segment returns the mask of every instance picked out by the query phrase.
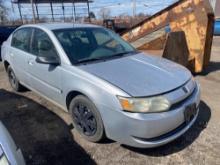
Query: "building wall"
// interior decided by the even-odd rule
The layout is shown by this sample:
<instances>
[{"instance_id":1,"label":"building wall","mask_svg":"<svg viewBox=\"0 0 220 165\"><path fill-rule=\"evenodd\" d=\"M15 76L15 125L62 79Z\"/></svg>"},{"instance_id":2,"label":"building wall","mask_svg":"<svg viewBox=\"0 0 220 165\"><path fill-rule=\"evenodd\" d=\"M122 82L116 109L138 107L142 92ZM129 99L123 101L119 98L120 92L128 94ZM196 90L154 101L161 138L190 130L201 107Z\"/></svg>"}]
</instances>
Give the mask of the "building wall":
<instances>
[{"instance_id":1,"label":"building wall","mask_svg":"<svg viewBox=\"0 0 220 165\"><path fill-rule=\"evenodd\" d=\"M215 13L215 17L218 18L220 18L220 0L209 0L212 6Z\"/></svg>"},{"instance_id":2,"label":"building wall","mask_svg":"<svg viewBox=\"0 0 220 165\"><path fill-rule=\"evenodd\" d=\"M216 18L220 18L220 0L216 0L215 9L215 14Z\"/></svg>"},{"instance_id":3,"label":"building wall","mask_svg":"<svg viewBox=\"0 0 220 165\"><path fill-rule=\"evenodd\" d=\"M216 0L209 0L214 10L215 9L215 5L216 5ZM218 1L218 0L217 1Z\"/></svg>"}]
</instances>

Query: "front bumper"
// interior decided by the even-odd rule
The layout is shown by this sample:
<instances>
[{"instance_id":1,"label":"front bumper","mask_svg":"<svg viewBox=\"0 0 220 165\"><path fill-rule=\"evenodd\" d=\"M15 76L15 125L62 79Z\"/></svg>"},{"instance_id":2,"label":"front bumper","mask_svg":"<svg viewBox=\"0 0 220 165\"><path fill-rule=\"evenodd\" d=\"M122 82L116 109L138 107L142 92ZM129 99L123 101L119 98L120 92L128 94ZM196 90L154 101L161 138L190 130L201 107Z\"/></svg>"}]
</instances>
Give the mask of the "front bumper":
<instances>
[{"instance_id":1,"label":"front bumper","mask_svg":"<svg viewBox=\"0 0 220 165\"><path fill-rule=\"evenodd\" d=\"M140 148L150 148L160 146L170 142L177 138L186 132L193 124L195 122L198 115L199 111L198 107L200 102L200 88L198 84L196 84L196 87L190 96L185 99L178 105L171 108L170 111L158 113L145 114L137 113L130 113L122 111L114 111L112 112L106 111L107 113L103 119L106 131L107 136L112 139L120 143ZM185 107L196 102L197 112L190 122L186 123L185 121L184 114Z\"/></svg>"}]
</instances>

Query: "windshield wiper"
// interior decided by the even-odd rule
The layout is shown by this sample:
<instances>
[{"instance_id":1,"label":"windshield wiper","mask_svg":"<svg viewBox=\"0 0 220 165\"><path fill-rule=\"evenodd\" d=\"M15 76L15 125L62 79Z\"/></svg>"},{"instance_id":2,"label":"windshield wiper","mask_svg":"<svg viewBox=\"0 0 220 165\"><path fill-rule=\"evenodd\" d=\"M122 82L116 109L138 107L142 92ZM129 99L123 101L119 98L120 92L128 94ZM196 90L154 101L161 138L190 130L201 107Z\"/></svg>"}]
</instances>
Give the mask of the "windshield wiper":
<instances>
[{"instance_id":1,"label":"windshield wiper","mask_svg":"<svg viewBox=\"0 0 220 165\"><path fill-rule=\"evenodd\" d=\"M126 55L130 55L132 52L132 54L137 52L136 51L130 51L126 52L122 52L117 54L115 54L112 56L110 57L121 57Z\"/></svg>"},{"instance_id":2,"label":"windshield wiper","mask_svg":"<svg viewBox=\"0 0 220 165\"><path fill-rule=\"evenodd\" d=\"M102 58L85 58L83 59L77 60L77 62L75 64L83 63L95 61L100 60L102 60Z\"/></svg>"},{"instance_id":3,"label":"windshield wiper","mask_svg":"<svg viewBox=\"0 0 220 165\"><path fill-rule=\"evenodd\" d=\"M101 60L105 60L117 57L121 57L125 55L130 55L132 53L136 53L136 51L131 51L127 52L123 52L116 54L115 54L111 56L107 56L96 58L86 58L78 60L73 64L76 64L84 63L91 62Z\"/></svg>"}]
</instances>

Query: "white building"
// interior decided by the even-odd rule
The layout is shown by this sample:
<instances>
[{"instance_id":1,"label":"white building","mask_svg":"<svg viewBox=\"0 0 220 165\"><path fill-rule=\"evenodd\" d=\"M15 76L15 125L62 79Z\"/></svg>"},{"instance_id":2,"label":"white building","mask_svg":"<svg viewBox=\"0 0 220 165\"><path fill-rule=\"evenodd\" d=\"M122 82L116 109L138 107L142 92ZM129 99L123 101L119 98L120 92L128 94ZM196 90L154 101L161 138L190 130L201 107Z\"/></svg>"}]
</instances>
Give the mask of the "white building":
<instances>
[{"instance_id":1,"label":"white building","mask_svg":"<svg viewBox=\"0 0 220 165\"><path fill-rule=\"evenodd\" d=\"M220 0L209 0L212 6L215 13L215 16L217 19L220 18Z\"/></svg>"},{"instance_id":2,"label":"white building","mask_svg":"<svg viewBox=\"0 0 220 165\"><path fill-rule=\"evenodd\" d=\"M215 10L216 0L209 0L214 10Z\"/></svg>"}]
</instances>

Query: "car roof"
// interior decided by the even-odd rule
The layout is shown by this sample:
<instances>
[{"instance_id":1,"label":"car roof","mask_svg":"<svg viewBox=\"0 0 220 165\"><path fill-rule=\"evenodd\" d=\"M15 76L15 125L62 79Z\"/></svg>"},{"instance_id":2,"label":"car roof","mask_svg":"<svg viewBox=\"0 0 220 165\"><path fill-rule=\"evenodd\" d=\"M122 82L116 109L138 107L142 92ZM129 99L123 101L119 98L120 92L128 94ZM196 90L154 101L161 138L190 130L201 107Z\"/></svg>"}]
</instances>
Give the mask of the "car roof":
<instances>
[{"instance_id":1,"label":"car roof","mask_svg":"<svg viewBox=\"0 0 220 165\"><path fill-rule=\"evenodd\" d=\"M24 25L21 27L40 27L50 30L66 29L71 28L90 28L101 27L96 25L91 24L87 24L71 23L37 23L39 24L34 24Z\"/></svg>"}]
</instances>

